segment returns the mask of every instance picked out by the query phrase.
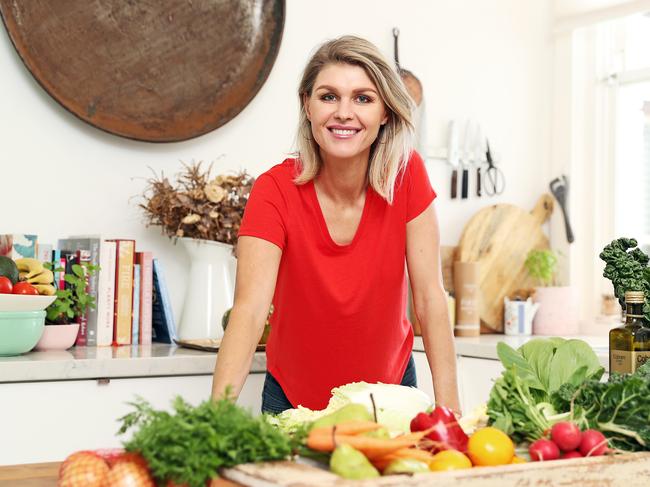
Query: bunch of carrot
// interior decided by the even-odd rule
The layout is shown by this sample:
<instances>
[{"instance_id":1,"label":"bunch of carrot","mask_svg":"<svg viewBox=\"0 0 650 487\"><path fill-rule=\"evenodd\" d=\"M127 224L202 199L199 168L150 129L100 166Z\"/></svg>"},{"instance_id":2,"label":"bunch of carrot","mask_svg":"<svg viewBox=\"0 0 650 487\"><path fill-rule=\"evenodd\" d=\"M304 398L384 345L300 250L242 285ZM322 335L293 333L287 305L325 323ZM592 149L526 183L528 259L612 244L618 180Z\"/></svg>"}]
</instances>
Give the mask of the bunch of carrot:
<instances>
[{"instance_id":1,"label":"bunch of carrot","mask_svg":"<svg viewBox=\"0 0 650 487\"><path fill-rule=\"evenodd\" d=\"M382 438L367 436L363 434L383 427L379 424L371 421L348 421L329 427L315 428L310 431L307 440L307 446L313 450L324 452L333 452L340 444L348 444L364 454L373 465L380 471L384 470L388 464L397 459L406 458L418 460L428 463L434 457L431 453L417 448L418 442L431 431L428 430L405 434L392 438Z\"/></svg>"}]
</instances>

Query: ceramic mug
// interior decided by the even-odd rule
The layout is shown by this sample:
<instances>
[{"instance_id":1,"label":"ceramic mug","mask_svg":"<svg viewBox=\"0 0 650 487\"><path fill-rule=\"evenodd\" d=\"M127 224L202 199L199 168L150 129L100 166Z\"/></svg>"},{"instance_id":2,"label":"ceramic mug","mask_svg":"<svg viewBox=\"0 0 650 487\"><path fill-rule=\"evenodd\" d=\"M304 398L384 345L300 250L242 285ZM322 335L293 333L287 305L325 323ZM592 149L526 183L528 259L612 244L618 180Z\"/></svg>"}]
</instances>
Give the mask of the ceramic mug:
<instances>
[{"instance_id":1,"label":"ceramic mug","mask_svg":"<svg viewBox=\"0 0 650 487\"><path fill-rule=\"evenodd\" d=\"M516 300L510 300L506 297L504 300L504 333L507 335L519 336L532 334L532 327L533 319L540 305L533 303L530 297L526 301Z\"/></svg>"}]
</instances>

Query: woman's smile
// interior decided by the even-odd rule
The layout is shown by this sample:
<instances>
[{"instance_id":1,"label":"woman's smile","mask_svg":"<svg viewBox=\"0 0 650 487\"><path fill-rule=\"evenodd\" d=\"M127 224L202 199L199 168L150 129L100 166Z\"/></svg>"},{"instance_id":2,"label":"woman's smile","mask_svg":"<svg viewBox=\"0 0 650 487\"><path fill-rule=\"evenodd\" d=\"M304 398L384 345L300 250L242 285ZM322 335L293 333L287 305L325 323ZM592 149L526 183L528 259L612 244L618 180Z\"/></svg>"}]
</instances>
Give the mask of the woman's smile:
<instances>
[{"instance_id":1,"label":"woman's smile","mask_svg":"<svg viewBox=\"0 0 650 487\"><path fill-rule=\"evenodd\" d=\"M335 139L340 139L345 140L350 139L354 136L358 134L362 129L360 128L350 127L342 125L332 125L327 127L332 134Z\"/></svg>"}]
</instances>

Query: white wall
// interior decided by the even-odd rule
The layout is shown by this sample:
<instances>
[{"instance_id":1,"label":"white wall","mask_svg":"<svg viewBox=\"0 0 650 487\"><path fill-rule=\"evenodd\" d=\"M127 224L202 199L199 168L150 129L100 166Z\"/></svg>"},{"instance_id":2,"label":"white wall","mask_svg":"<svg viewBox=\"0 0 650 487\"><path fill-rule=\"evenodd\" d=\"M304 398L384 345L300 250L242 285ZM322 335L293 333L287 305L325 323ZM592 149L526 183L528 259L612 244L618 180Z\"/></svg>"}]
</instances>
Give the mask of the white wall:
<instances>
[{"instance_id":1,"label":"white wall","mask_svg":"<svg viewBox=\"0 0 650 487\"><path fill-rule=\"evenodd\" d=\"M146 229L137 202L151 168L171 176L179 170L179 161L216 161L215 173L245 168L255 176L279 161L291 150L297 110L295 91L302 67L316 43L347 32L361 35L376 43L388 56L392 56L392 26L400 27L400 63L419 77L424 85L429 143L435 147L445 144L447 120L472 118L480 122L499 156L507 179L506 193L498 198L462 201L449 199L449 168L441 161L429 161L431 179L440 194L438 201L443 244L455 245L468 218L482 206L505 201L530 209L541 192L545 191L551 176L548 170L550 127L552 47L550 35L552 7L551 0L415 0L400 2L390 0L328 1L287 0L287 16L280 54L266 83L246 109L226 126L191 141L169 144L153 144L133 141L109 135L75 118L45 93L23 65L4 31L0 36L0 233L33 232L47 243L69 234L101 233L107 237L135 238L140 249L153 250L166 266L175 314L180 317L188 263L181 247L176 247L155 228Z\"/></svg>"}]
</instances>

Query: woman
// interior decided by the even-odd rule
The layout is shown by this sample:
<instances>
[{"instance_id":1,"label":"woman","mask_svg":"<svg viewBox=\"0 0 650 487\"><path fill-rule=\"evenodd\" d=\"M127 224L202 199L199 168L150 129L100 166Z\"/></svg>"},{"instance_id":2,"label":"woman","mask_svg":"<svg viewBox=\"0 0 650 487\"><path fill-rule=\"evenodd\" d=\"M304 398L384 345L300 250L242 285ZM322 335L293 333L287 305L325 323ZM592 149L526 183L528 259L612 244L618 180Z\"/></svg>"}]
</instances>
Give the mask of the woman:
<instances>
[{"instance_id":1,"label":"woman","mask_svg":"<svg viewBox=\"0 0 650 487\"><path fill-rule=\"evenodd\" d=\"M313 409L324 409L334 387L357 381L393 383L416 386L415 371L411 352L414 334L406 316L407 294L405 262L413 291L415 312L421 324L437 402L458 411L455 354L440 270L438 222L433 204L434 196L421 158L412 150L413 128L411 117L413 104L397 74L374 45L358 37L345 36L323 44L307 64L299 87L300 111L297 158L285 160L256 179L239 234L235 302L216 362L212 394L214 398L221 396L229 385L237 396L245 380L271 304L275 304L267 347L267 374L264 387L262 411L276 413L300 405Z\"/></svg>"}]
</instances>

